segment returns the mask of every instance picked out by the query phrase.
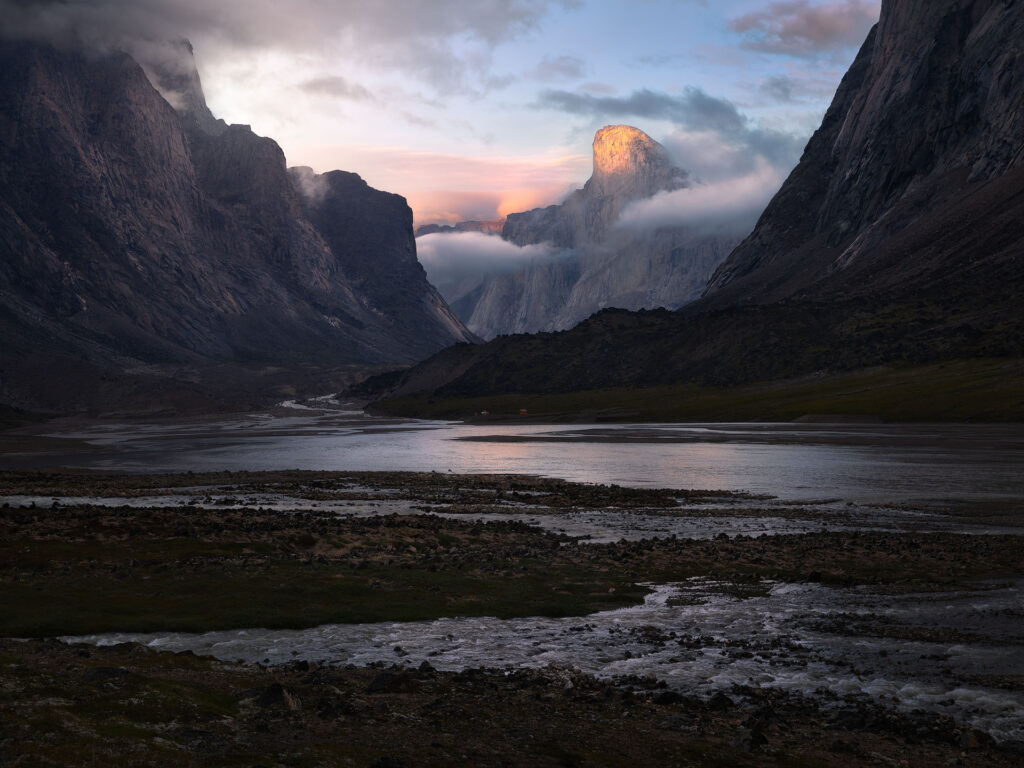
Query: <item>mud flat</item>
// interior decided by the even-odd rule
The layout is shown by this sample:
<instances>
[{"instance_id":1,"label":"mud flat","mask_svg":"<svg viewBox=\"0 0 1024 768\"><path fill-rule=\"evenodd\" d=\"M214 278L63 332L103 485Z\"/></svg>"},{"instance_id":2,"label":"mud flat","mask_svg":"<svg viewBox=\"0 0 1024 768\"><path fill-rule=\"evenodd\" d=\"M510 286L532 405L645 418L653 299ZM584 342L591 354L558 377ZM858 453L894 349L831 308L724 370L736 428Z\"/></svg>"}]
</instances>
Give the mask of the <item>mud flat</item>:
<instances>
[{"instance_id":1,"label":"mud flat","mask_svg":"<svg viewBox=\"0 0 1024 768\"><path fill-rule=\"evenodd\" d=\"M1014 504L857 507L831 500L795 505L735 493L581 485L533 477L426 473L232 473L135 476L80 472L0 473L0 632L1 750L13 765L770 765L1018 765L1024 748L1024 566L1019 511ZM750 523L764 518L778 522L751 536ZM691 538L653 525L674 520Z\"/></svg>"}]
</instances>

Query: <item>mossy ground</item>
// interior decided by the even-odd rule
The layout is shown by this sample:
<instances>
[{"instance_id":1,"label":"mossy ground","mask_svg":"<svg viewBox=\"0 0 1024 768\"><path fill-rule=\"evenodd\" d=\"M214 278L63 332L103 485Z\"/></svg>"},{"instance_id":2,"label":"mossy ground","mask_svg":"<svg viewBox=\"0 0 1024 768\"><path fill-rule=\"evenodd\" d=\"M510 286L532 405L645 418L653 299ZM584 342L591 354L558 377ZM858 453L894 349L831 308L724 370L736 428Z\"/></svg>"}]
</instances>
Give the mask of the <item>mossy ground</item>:
<instances>
[{"instance_id":1,"label":"mossy ground","mask_svg":"<svg viewBox=\"0 0 1024 768\"><path fill-rule=\"evenodd\" d=\"M1019 536L980 536L859 531L705 541L671 539L587 545L516 522L481 523L419 514L356 518L315 510L284 513L254 509L58 506L0 511L0 635L36 637L116 631L199 631L243 627L298 628L338 622L410 621L455 616L571 616L638 603L647 590L638 583L677 581L696 576L724 577L749 583L763 579L812 580L838 584L890 584L913 590L1024 572ZM306 500L403 498L411 506L460 510L481 518L497 506L512 510L524 501L552 515L579 508L641 509L651 514L707 514L706 508L690 513L680 502L688 492L591 486L537 478L435 474L294 472L124 476L69 472L0 474L0 490L46 495L135 496L173 491L203 498L212 487L227 488L240 499L248 492L273 490ZM743 499L742 515L755 514L757 499ZM707 502L714 494L690 492L693 501Z\"/></svg>"},{"instance_id":2,"label":"mossy ground","mask_svg":"<svg viewBox=\"0 0 1024 768\"><path fill-rule=\"evenodd\" d=\"M746 689L726 705L668 692L651 678L603 682L569 670L441 672L317 667L303 663L268 668L152 651L132 644L100 648L44 640L0 641L0 763L16 766L407 766L705 766L856 766L1015 766L1020 757L997 747L985 736L936 715L903 714L873 704L823 711L818 703L767 690ZM639 601L646 590L636 584L713 575L737 598L764 594L764 579L808 580L894 591L932 589L1024 573L1019 537L860 531L704 541L666 540L584 545L516 522L481 523L420 514L344 519L324 511L271 512L254 508L148 508L60 505L24 509L0 508L0 636L46 636L107 631L200 630L249 626L300 627L329 622L425 619L446 616L578 615ZM435 474L282 472L129 476L84 472L0 473L0 492L48 496L136 497L174 492L205 499L209 494L286 493L301 501L402 499L410 505L456 507L477 512L530 501L552 514L611 507L661 514L703 514L716 497L742 503L742 515L756 514L758 500L718 494L587 486L537 478Z\"/></svg>"},{"instance_id":3,"label":"mossy ground","mask_svg":"<svg viewBox=\"0 0 1024 768\"><path fill-rule=\"evenodd\" d=\"M425 668L409 671L366 668L320 668L304 663L276 667L230 664L184 654L159 653L131 644L101 648L52 642L0 640L0 752L7 766L139 766L338 768L396 767L623 768L638 766L687 766L709 768L860 766L895 765L920 768L949 764L1002 767L1016 765L1017 756L993 748L991 741L938 716L904 715L873 709L822 711L813 703L776 692L751 691L743 702L726 699L713 703L667 693L652 680L638 679L614 686L568 670L444 673Z\"/></svg>"},{"instance_id":4,"label":"mossy ground","mask_svg":"<svg viewBox=\"0 0 1024 768\"><path fill-rule=\"evenodd\" d=\"M790 421L804 417L866 418L894 422L1024 422L1024 361L1013 359L981 359L908 367L885 367L850 373L814 376L799 379L734 387L709 387L678 385L643 388L622 388L556 393L523 393L457 398L418 396L382 400L371 405L374 412L395 416L466 419L486 409L492 417L518 419L521 410L527 410L526 419L544 422L583 421L634 422Z\"/></svg>"}]
</instances>

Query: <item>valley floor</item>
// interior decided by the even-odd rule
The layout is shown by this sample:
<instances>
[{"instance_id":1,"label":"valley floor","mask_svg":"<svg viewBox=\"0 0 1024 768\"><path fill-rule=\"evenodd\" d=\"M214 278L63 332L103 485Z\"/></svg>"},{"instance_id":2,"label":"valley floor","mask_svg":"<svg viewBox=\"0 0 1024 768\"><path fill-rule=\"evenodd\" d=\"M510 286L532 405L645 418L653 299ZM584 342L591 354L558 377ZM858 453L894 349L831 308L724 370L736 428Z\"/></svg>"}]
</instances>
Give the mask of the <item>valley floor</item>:
<instances>
[{"instance_id":1,"label":"valley floor","mask_svg":"<svg viewBox=\"0 0 1024 768\"><path fill-rule=\"evenodd\" d=\"M527 476L300 472L119 475L80 471L0 472L0 638L0 765L391 766L629 766L1019 765L1024 746L1022 507L1013 503L854 506L830 501L792 503L737 493L584 485Z\"/></svg>"},{"instance_id":2,"label":"valley floor","mask_svg":"<svg viewBox=\"0 0 1024 768\"><path fill-rule=\"evenodd\" d=\"M887 366L841 373L823 371L812 376L731 387L684 384L643 387L624 387L570 392L520 393L456 396L417 395L383 399L371 405L372 412L389 416L463 419L475 422L508 421L550 423L633 422L720 422L805 420L903 422L1024 422L1024 406L1019 383L1024 377L1024 361L1016 358L955 360L919 366Z\"/></svg>"}]
</instances>

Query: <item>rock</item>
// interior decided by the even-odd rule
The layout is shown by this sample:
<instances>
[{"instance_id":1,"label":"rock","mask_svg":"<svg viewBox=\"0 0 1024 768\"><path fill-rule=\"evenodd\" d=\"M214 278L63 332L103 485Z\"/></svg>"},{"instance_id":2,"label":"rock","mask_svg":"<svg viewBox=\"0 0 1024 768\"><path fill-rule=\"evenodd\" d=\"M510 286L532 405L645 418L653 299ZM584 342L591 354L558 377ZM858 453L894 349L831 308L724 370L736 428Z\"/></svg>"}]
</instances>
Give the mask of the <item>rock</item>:
<instances>
[{"instance_id":1,"label":"rock","mask_svg":"<svg viewBox=\"0 0 1024 768\"><path fill-rule=\"evenodd\" d=\"M507 215L500 237L519 246L547 244L566 252L552 260L537 260L518 273L489 276L481 281L438 285L447 299L472 331L485 339L504 334L567 329L605 306L632 309L681 306L699 295L711 273L740 239L731 233L703 233L681 227L634 229L615 226L629 204L690 185L685 171L673 165L664 147L638 128L618 124L599 129L593 142L593 174L581 190L576 190L562 204Z\"/></svg>"},{"instance_id":2,"label":"rock","mask_svg":"<svg viewBox=\"0 0 1024 768\"><path fill-rule=\"evenodd\" d=\"M1019 139L1024 133L1024 13L1008 0L883 0L879 25L870 33L800 161L762 215L753 231L715 271L702 298L673 312L603 310L564 333L496 339L488 344L451 348L403 373L399 380L366 384L377 397L421 394L445 397L477 397L511 393L559 393L618 388L641 388L682 383L726 387L851 371L892 364L903 367L957 359L1024 358L1024 321L1019 298L1024 290L1024 158ZM528 243L534 235L568 247L576 244L572 217L557 206L508 219L505 238ZM567 307L578 277L566 274L556 304ZM1000 385L1011 390L1020 376L1008 368ZM940 419L949 409L939 401L924 404ZM500 306L518 318L520 303L503 299ZM931 391L931 373L919 383Z\"/></svg>"},{"instance_id":3,"label":"rock","mask_svg":"<svg viewBox=\"0 0 1024 768\"><path fill-rule=\"evenodd\" d=\"M732 746L747 752L751 752L755 751L767 743L767 740L760 730L741 727L737 731L732 741Z\"/></svg>"},{"instance_id":4,"label":"rock","mask_svg":"<svg viewBox=\"0 0 1024 768\"><path fill-rule=\"evenodd\" d=\"M401 693L414 691L416 687L416 683L407 672L381 672L375 676L366 689L366 693Z\"/></svg>"},{"instance_id":5,"label":"rock","mask_svg":"<svg viewBox=\"0 0 1024 768\"><path fill-rule=\"evenodd\" d=\"M1013 261L1021 247L1019 190L1024 186L1024 155L1018 151L1024 116L1019 107L1024 94L1024 74L1019 64L1024 51L1024 17L1013 3L964 0L884 0L878 25L873 29L838 90L819 130L812 137L800 162L765 211L754 230L716 271L705 293L715 304L775 301L796 296L812 296L819 300L938 289L956 295L971 286L989 284L995 274L1021 276Z\"/></svg>"},{"instance_id":6,"label":"rock","mask_svg":"<svg viewBox=\"0 0 1024 768\"><path fill-rule=\"evenodd\" d=\"M83 677L84 682L102 685L109 682L126 677L130 674L126 668L106 666L98 666L90 669Z\"/></svg>"},{"instance_id":7,"label":"rock","mask_svg":"<svg viewBox=\"0 0 1024 768\"><path fill-rule=\"evenodd\" d=\"M716 691L708 701L708 708L714 711L725 711L731 709L734 705L733 700L721 691Z\"/></svg>"},{"instance_id":8,"label":"rock","mask_svg":"<svg viewBox=\"0 0 1024 768\"><path fill-rule=\"evenodd\" d=\"M862 754L862 749L855 741L847 741L840 739L835 739L829 746L829 751L839 754L844 754L857 755Z\"/></svg>"},{"instance_id":9,"label":"rock","mask_svg":"<svg viewBox=\"0 0 1024 768\"><path fill-rule=\"evenodd\" d=\"M698 723L693 717L685 715L674 715L662 719L656 722L656 727L665 730L674 730L681 731L692 734L699 731Z\"/></svg>"},{"instance_id":10,"label":"rock","mask_svg":"<svg viewBox=\"0 0 1024 768\"><path fill-rule=\"evenodd\" d=\"M402 197L372 189L355 174L336 172L318 176L287 170L280 146L242 126L217 121L206 107L189 48L182 48L184 74L148 73L128 54L59 50L40 43L0 41L0 216L0 366L5 370L3 398L14 405L75 410L98 405L107 375L150 365L212 369L225 363L330 366L411 362L456 342L474 340L429 283L415 256L411 211Z\"/></svg>"},{"instance_id":11,"label":"rock","mask_svg":"<svg viewBox=\"0 0 1024 768\"><path fill-rule=\"evenodd\" d=\"M376 759L367 766L367 768L406 768L406 764L399 759L391 756L385 756Z\"/></svg>"},{"instance_id":12,"label":"rock","mask_svg":"<svg viewBox=\"0 0 1024 768\"><path fill-rule=\"evenodd\" d=\"M654 703L660 705L671 705L680 703L685 700L682 695L675 691L670 690L666 690L657 694L653 699Z\"/></svg>"},{"instance_id":13,"label":"rock","mask_svg":"<svg viewBox=\"0 0 1024 768\"><path fill-rule=\"evenodd\" d=\"M282 706L293 711L300 711L302 707L301 699L286 687L277 682L274 682L263 690L255 700L256 705L265 708Z\"/></svg>"}]
</instances>

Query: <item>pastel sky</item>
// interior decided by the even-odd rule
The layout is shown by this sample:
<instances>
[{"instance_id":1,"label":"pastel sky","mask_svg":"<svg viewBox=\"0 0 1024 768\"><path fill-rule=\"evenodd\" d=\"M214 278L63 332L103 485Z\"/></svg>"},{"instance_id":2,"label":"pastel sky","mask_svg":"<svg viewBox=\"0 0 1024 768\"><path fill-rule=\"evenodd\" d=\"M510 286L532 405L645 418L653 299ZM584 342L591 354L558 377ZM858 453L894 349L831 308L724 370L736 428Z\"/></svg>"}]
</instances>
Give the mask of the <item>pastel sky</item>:
<instances>
[{"instance_id":1,"label":"pastel sky","mask_svg":"<svg viewBox=\"0 0 1024 768\"><path fill-rule=\"evenodd\" d=\"M594 130L611 122L635 125L666 145L679 162L701 180L778 186L820 120L838 83L879 12L879 0L375 0L89 0L68 4L39 0L0 0L0 9L12 26L59 28L63 24L116 45L130 39L137 47L162 38L188 37L193 43L208 102L215 114L278 140L291 165L308 165L321 172L336 168L357 172L373 186L406 195L419 223L493 217L557 201L590 175L590 146Z\"/></svg>"}]
</instances>

